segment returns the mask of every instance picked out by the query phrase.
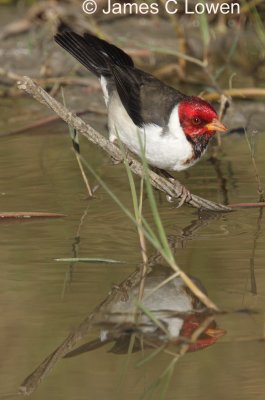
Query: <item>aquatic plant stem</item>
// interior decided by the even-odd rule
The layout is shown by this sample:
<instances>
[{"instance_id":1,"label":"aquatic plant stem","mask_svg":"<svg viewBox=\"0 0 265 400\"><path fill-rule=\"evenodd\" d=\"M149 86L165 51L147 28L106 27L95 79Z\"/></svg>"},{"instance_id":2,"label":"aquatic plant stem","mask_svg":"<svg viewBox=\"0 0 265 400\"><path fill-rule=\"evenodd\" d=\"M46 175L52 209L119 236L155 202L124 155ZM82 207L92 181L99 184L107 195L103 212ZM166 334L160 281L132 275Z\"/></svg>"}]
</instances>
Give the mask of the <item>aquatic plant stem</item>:
<instances>
[{"instance_id":1,"label":"aquatic plant stem","mask_svg":"<svg viewBox=\"0 0 265 400\"><path fill-rule=\"evenodd\" d=\"M80 155L74 150L75 155L79 166L80 171L86 187L88 194L88 198L92 198L94 196L87 177L84 171L83 166L80 159Z\"/></svg>"},{"instance_id":2,"label":"aquatic plant stem","mask_svg":"<svg viewBox=\"0 0 265 400\"><path fill-rule=\"evenodd\" d=\"M247 132L245 129L245 136L250 153L251 160L255 175L255 177L257 184L257 192L259 195L259 202L264 202L265 200L264 194L264 190L263 190L260 176L256 162L255 157L255 151L254 144L250 142L250 140Z\"/></svg>"}]
</instances>

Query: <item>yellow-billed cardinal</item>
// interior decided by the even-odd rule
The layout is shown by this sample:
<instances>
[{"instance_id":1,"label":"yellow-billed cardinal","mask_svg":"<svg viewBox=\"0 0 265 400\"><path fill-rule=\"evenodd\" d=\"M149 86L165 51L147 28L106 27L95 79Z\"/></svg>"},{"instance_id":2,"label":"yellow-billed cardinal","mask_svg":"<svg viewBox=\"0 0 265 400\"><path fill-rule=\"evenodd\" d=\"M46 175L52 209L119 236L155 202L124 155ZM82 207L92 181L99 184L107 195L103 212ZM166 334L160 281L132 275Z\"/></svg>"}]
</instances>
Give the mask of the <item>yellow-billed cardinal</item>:
<instances>
[{"instance_id":1,"label":"yellow-billed cardinal","mask_svg":"<svg viewBox=\"0 0 265 400\"><path fill-rule=\"evenodd\" d=\"M136 68L130 56L117 47L87 32L82 36L68 29L55 35L55 41L70 53L81 63L100 79L101 84L108 112L108 120L110 140L114 141L118 134L121 141L134 153L141 155L140 139L144 146L146 159L151 166L164 170L177 171L183 170L195 164L205 152L210 139L218 131L226 131L225 127L218 119L217 113L209 103L196 96L188 96L165 84L150 74Z\"/></svg>"},{"instance_id":2,"label":"yellow-billed cardinal","mask_svg":"<svg viewBox=\"0 0 265 400\"><path fill-rule=\"evenodd\" d=\"M90 322L100 329L99 337L69 352L65 357L72 357L100 347L108 343L114 344L111 352L123 354L127 352L132 333L136 333L139 340L135 343L133 351L137 351L151 343L157 348L164 344L175 346L184 343L188 343L188 351L190 352L202 349L213 345L227 332L223 329L218 327L213 319L207 327L202 329L199 336L195 342L189 343L193 333L198 329L209 316L205 307L186 286L181 278L177 277L165 283L165 279L169 278L172 274L171 268L159 264L152 267L145 277L145 284L144 295L141 301L144 310L149 312L142 312L136 306L139 296L140 281L133 282L129 279L131 285L126 285L126 289L122 290L108 302L103 302L103 306ZM191 277L195 284L206 294L206 290L197 278ZM160 329L163 324L165 330ZM138 312L136 320L136 309Z\"/></svg>"}]
</instances>

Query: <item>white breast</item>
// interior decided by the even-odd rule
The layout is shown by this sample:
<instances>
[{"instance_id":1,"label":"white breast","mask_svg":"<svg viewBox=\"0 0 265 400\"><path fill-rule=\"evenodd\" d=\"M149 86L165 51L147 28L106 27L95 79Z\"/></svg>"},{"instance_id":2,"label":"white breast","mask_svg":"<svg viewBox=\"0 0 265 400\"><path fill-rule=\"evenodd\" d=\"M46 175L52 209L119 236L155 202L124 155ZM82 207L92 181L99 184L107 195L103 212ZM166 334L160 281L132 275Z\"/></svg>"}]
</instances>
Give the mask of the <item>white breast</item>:
<instances>
[{"instance_id":1,"label":"white breast","mask_svg":"<svg viewBox=\"0 0 265 400\"><path fill-rule=\"evenodd\" d=\"M161 169L176 171L184 170L197 161L192 159L193 154L193 150L192 146L186 137L180 125L178 114L178 105L173 109L168 125L168 129L164 130L160 126L153 124L149 124L142 128L138 128L133 122L127 113L121 102L117 93L111 96L108 105L108 112L110 139L113 142L119 134L120 140L134 153L140 156L141 150L139 136L145 148L145 155L147 160L150 165L157 167Z\"/></svg>"}]
</instances>

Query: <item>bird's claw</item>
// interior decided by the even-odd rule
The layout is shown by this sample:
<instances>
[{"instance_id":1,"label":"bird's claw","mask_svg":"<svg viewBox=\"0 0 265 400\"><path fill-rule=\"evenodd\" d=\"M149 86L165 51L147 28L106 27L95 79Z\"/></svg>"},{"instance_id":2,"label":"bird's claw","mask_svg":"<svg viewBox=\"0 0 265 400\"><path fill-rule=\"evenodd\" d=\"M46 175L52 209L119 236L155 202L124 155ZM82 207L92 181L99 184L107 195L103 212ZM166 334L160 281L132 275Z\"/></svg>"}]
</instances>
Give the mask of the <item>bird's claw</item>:
<instances>
[{"instance_id":1,"label":"bird's claw","mask_svg":"<svg viewBox=\"0 0 265 400\"><path fill-rule=\"evenodd\" d=\"M177 207L178 208L180 208L185 202L188 203L189 203L192 198L191 194L189 190L183 186L181 192L180 196L177 198L180 199L179 203Z\"/></svg>"},{"instance_id":2,"label":"bird's claw","mask_svg":"<svg viewBox=\"0 0 265 400\"><path fill-rule=\"evenodd\" d=\"M192 198L190 191L186 188L187 187L182 186L181 192L179 196L178 197L179 202L177 206L177 208L179 208L186 202L188 203ZM175 202L176 198L168 195L166 197L168 202L172 202L171 203ZM174 178L173 178L168 178L173 184L175 180Z\"/></svg>"},{"instance_id":3,"label":"bird's claw","mask_svg":"<svg viewBox=\"0 0 265 400\"><path fill-rule=\"evenodd\" d=\"M124 156L124 158L120 159L116 159L112 156L111 155L111 160L113 165L118 165L124 163L125 159L127 159L129 155L129 151L128 147L123 144ZM114 143L114 141L111 143L117 144L117 139Z\"/></svg>"}]
</instances>

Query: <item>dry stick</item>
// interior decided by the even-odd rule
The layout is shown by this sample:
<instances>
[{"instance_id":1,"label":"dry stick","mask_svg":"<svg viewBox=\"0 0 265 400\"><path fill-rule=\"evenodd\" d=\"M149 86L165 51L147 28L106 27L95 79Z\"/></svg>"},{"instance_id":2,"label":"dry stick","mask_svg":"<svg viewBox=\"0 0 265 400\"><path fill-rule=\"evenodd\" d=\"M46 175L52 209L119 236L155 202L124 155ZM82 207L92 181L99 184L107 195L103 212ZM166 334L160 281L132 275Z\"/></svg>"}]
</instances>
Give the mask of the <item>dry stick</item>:
<instances>
[{"instance_id":1,"label":"dry stick","mask_svg":"<svg viewBox=\"0 0 265 400\"><path fill-rule=\"evenodd\" d=\"M73 76L63 76L61 77L49 77L45 78L39 77L34 78L37 83L44 86L56 84L63 85L88 86L91 87L94 91L100 89L100 85L92 79L88 78L79 77ZM0 67L0 77L6 78L10 80L10 81L14 81L23 80L23 76L20 75L15 72L8 70L4 69Z\"/></svg>"},{"instance_id":2,"label":"dry stick","mask_svg":"<svg viewBox=\"0 0 265 400\"><path fill-rule=\"evenodd\" d=\"M18 88L25 91L38 101L50 108L58 115L69 125L75 129L90 141L100 147L116 160L122 162L124 158L120 149L95 130L53 98L44 90L36 84L28 77L23 77L18 83ZM150 172L150 182L155 188L174 198L181 198L183 193L184 187L179 181L175 180L173 183L151 171ZM216 203L192 194L191 198L186 202L196 208L222 212L227 212L231 211L231 208L221 204ZM142 178L144 175L144 171L141 163L129 155L128 154L127 158L131 171Z\"/></svg>"},{"instance_id":3,"label":"dry stick","mask_svg":"<svg viewBox=\"0 0 265 400\"><path fill-rule=\"evenodd\" d=\"M256 208L265 207L265 202L250 202L248 203L235 203L227 205L232 209L245 208Z\"/></svg>"},{"instance_id":4,"label":"dry stick","mask_svg":"<svg viewBox=\"0 0 265 400\"><path fill-rule=\"evenodd\" d=\"M64 214L44 212L0 212L0 220L3 219L22 219L41 218L59 218L67 216Z\"/></svg>"},{"instance_id":5,"label":"dry stick","mask_svg":"<svg viewBox=\"0 0 265 400\"><path fill-rule=\"evenodd\" d=\"M258 88L252 87L254 88L238 88L224 89L223 92L224 95L230 97L237 97L241 98L250 97L265 97L265 88ZM210 101L214 101L219 99L221 95L219 92L212 92L210 93L204 94L202 97L206 100Z\"/></svg>"},{"instance_id":6,"label":"dry stick","mask_svg":"<svg viewBox=\"0 0 265 400\"><path fill-rule=\"evenodd\" d=\"M232 98L227 96L222 93L221 96L220 101L219 114L218 112L219 118L219 119L221 122L224 117L228 108L230 107L232 99L230 99ZM221 136L219 131L217 134L217 141L219 148L221 145Z\"/></svg>"}]
</instances>

